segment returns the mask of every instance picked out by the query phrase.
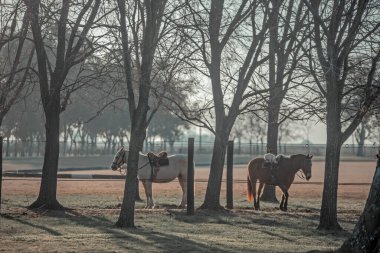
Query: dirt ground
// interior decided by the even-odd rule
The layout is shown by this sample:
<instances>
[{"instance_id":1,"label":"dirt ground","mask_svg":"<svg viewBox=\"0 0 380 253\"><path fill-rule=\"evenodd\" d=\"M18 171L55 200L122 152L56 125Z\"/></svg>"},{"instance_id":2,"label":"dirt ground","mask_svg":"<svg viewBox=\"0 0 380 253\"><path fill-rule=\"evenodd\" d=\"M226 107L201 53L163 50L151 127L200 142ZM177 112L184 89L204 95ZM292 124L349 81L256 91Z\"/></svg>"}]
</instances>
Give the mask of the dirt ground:
<instances>
[{"instance_id":1,"label":"dirt ground","mask_svg":"<svg viewBox=\"0 0 380 253\"><path fill-rule=\"evenodd\" d=\"M0 252L184 252L306 252L310 250L331 250L339 247L352 230L365 203L373 176L375 163L371 162L342 162L339 176L338 205L338 217L344 231L331 233L316 230L319 220L319 210L321 202L324 162L314 162L312 179L307 183L297 177L290 190L289 211L283 214L275 204L263 202L261 211L252 211L252 204L246 201L246 179L247 171L245 166L234 166L234 210L226 212L211 212L197 211L195 216L187 216L185 210L175 209L181 198L181 190L177 181L161 184L154 184L153 193L158 209L143 210L144 202L137 202L135 220L138 230L120 230L114 226L120 211L120 204L123 194L124 180L82 180L60 179L58 183L58 200L71 210L64 212L29 212L25 207L33 202L38 194L40 179L26 178L4 178L2 193L2 216L0 220L0 234L1 238ZM202 204L206 188L209 169L205 167L198 167L195 171L195 206ZM85 174L103 174L118 173L110 171L79 171L74 173ZM225 183L222 184L221 205L225 205ZM140 196L145 199L142 187L140 187Z\"/></svg>"},{"instance_id":2,"label":"dirt ground","mask_svg":"<svg viewBox=\"0 0 380 253\"><path fill-rule=\"evenodd\" d=\"M365 199L373 176L375 167L373 162L342 162L339 177L339 196L346 198L350 198ZM58 183L58 196L73 195L99 195L122 196L124 189L124 180L82 180L60 179ZM324 162L313 162L312 177L309 183L297 176L290 190L290 196L301 198L320 198L322 193L324 172ZM25 178L5 178L3 185L3 197L15 195L28 196L32 197L38 193L40 183L40 179ZM169 183L153 184L153 193L155 198L159 199L162 195L166 198L181 196L181 191L177 180ZM245 165L238 165L234 167L234 195L239 196L246 196L246 184L247 170ZM195 171L195 195L201 198L205 193L209 171L209 167L198 167ZM63 173L92 174L115 174L119 173L110 170L96 170L90 171L63 172ZM141 186L140 191L141 196L145 196ZM226 190L223 182L222 191Z\"/></svg>"}]
</instances>

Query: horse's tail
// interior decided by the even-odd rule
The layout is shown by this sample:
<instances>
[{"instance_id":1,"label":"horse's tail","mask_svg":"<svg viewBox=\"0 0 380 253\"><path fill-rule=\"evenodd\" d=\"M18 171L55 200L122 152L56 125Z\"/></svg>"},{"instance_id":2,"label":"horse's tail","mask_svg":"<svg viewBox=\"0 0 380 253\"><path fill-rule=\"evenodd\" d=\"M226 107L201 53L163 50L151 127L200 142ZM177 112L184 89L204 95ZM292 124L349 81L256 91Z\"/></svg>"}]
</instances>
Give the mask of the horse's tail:
<instances>
[{"instance_id":1,"label":"horse's tail","mask_svg":"<svg viewBox=\"0 0 380 253\"><path fill-rule=\"evenodd\" d=\"M247 175L247 200L250 202L252 202L255 197L256 193L256 182L253 183L253 186L249 175Z\"/></svg>"}]
</instances>

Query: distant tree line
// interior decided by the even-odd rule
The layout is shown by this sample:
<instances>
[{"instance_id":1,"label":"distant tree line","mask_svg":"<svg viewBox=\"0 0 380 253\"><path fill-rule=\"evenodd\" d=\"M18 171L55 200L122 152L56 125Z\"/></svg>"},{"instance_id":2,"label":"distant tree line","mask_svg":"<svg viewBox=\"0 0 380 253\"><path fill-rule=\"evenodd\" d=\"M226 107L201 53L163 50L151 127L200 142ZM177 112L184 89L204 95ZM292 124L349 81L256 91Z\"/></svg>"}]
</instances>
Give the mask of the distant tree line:
<instances>
[{"instance_id":1,"label":"distant tree line","mask_svg":"<svg viewBox=\"0 0 380 253\"><path fill-rule=\"evenodd\" d=\"M127 147L129 143L130 120L127 111L127 105L122 101L117 101L108 106L99 113L100 108L98 104L102 99L98 91L93 88L87 88L86 92L74 94L69 101L76 106L69 107L61 116L60 137L61 155L79 155L99 153L110 154L114 154L121 145ZM38 93L34 90L25 100L14 105L4 119L1 129L2 134L4 138L4 152L6 156L15 156L15 152L22 156L39 156L43 155L43 150L46 139L44 128L45 123L41 106L39 100ZM164 140L169 150L173 150L174 143L178 141L188 127L188 123L181 120L169 111L160 109L152 122L147 139L147 145L155 145L156 140ZM13 147L10 151L10 143L13 142Z\"/></svg>"}]
</instances>

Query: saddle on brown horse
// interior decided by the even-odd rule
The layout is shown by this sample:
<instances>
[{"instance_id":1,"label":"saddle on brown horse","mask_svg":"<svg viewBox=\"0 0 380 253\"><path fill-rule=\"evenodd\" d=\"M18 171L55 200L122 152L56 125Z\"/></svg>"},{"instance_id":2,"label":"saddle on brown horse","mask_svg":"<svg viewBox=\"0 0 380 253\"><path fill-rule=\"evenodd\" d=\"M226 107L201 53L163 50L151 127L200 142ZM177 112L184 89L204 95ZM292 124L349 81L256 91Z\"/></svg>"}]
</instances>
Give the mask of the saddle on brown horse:
<instances>
[{"instance_id":1,"label":"saddle on brown horse","mask_svg":"<svg viewBox=\"0 0 380 253\"><path fill-rule=\"evenodd\" d=\"M275 184L276 182L276 177L277 171L279 167L279 163L281 158L282 158L282 155L276 156L275 155L271 153L268 153L264 155L264 161L262 165L262 168L270 171L272 179L272 183Z\"/></svg>"}]
</instances>

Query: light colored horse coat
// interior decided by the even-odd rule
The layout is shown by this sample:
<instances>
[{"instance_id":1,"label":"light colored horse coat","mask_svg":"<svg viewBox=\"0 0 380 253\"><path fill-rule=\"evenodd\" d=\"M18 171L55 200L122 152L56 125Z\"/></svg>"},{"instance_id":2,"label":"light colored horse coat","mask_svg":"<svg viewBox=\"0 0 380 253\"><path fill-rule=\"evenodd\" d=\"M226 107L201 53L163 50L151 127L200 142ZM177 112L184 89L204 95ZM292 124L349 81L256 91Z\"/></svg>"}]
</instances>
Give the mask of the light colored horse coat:
<instances>
[{"instance_id":1,"label":"light colored horse coat","mask_svg":"<svg viewBox=\"0 0 380 253\"><path fill-rule=\"evenodd\" d=\"M145 190L146 198L146 208L154 208L154 203L152 195L152 183L165 183L170 182L177 178L178 178L182 191L182 199L180 205L183 209L187 203L187 172L188 160L186 155L174 155L168 156L169 161L169 165L160 166L159 170L154 173L155 176L152 179L152 168L149 162L147 155L140 153L139 157L138 168L138 178L142 183ZM128 151L123 148L116 153L112 166L111 165L112 170L117 170L118 168L127 170Z\"/></svg>"}]
</instances>

